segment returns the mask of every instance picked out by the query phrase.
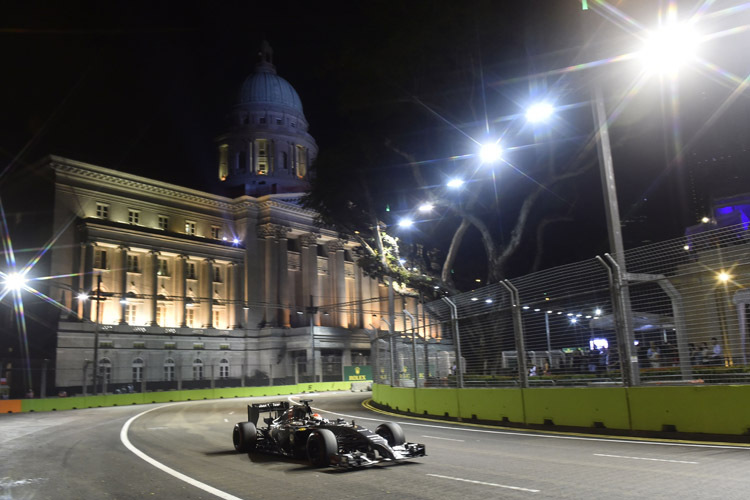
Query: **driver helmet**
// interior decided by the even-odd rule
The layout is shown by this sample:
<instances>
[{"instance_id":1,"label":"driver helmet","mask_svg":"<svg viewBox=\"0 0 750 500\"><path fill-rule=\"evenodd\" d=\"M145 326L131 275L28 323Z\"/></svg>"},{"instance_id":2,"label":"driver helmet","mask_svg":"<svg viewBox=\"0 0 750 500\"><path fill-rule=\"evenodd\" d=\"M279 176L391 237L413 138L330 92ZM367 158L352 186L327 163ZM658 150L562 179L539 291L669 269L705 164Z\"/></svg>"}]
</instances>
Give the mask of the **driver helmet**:
<instances>
[{"instance_id":1,"label":"driver helmet","mask_svg":"<svg viewBox=\"0 0 750 500\"><path fill-rule=\"evenodd\" d=\"M316 421L322 422L323 420L320 414L316 413L313 413L311 416L312 419Z\"/></svg>"}]
</instances>

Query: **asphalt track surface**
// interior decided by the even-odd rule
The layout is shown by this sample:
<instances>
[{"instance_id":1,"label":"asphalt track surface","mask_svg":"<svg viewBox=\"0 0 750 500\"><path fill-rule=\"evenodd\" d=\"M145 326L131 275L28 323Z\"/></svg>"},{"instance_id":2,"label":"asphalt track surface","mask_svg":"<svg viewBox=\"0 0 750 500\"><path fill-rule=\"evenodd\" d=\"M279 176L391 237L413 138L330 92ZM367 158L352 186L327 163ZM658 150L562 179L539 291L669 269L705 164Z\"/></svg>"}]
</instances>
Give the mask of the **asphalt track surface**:
<instances>
[{"instance_id":1,"label":"asphalt track surface","mask_svg":"<svg viewBox=\"0 0 750 500\"><path fill-rule=\"evenodd\" d=\"M313 399L312 405L326 418L342 417L372 429L387 419L401 424L408 440L426 444L428 456L399 464L386 464L354 471L313 468L303 461L256 454L237 454L232 447L231 434L234 423L245 420L248 402L281 400L287 397L218 400L38 413L0 415L0 499L227 499L459 499L617 499L621 498L750 499L750 447L731 444L631 440L566 434L539 433L390 416L362 406L368 393L328 393L300 396Z\"/></svg>"}]
</instances>

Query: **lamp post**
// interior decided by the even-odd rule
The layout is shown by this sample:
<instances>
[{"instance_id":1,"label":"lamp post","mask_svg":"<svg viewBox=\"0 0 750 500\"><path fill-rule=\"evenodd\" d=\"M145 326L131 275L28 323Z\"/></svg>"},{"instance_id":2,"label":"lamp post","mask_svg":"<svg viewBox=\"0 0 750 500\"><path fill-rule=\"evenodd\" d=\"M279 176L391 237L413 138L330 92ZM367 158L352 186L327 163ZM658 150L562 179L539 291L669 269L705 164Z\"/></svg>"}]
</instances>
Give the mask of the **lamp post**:
<instances>
[{"instance_id":1,"label":"lamp post","mask_svg":"<svg viewBox=\"0 0 750 500\"><path fill-rule=\"evenodd\" d=\"M309 326L310 331L311 349L311 360L313 383L316 382L317 374L316 375L315 346L315 334L314 317L318 312L319 308L313 305L313 297L311 293L310 298L310 305L306 309L310 321Z\"/></svg>"},{"instance_id":2,"label":"lamp post","mask_svg":"<svg viewBox=\"0 0 750 500\"><path fill-rule=\"evenodd\" d=\"M617 307L620 317L622 329L618 334L618 345L623 373L623 382L629 386L639 385L639 375L638 356L633 354L633 334L631 305L629 291L627 285L624 249L612 157L607 117L601 86L596 83L593 90L593 112L596 130L597 146L599 158L600 174L605 204L605 209L610 249L618 266L617 273L622 277L619 281L621 285Z\"/></svg>"},{"instance_id":3,"label":"lamp post","mask_svg":"<svg viewBox=\"0 0 750 500\"><path fill-rule=\"evenodd\" d=\"M101 275L97 274L97 285L95 297L92 299L96 301L96 314L94 334L94 349L93 372L93 391L94 395L97 395L99 386L100 372L98 360L99 338L99 331L101 308Z\"/></svg>"}]
</instances>

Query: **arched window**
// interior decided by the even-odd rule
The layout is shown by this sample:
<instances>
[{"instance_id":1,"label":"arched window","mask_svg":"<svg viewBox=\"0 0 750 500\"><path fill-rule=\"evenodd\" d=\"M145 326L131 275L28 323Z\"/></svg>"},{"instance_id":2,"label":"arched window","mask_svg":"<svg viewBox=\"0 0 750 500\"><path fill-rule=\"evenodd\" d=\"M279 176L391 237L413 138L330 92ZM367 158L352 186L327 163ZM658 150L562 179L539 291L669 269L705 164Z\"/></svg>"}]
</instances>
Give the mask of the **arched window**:
<instances>
[{"instance_id":1,"label":"arched window","mask_svg":"<svg viewBox=\"0 0 750 500\"><path fill-rule=\"evenodd\" d=\"M142 358L135 358L132 363L132 380L134 383L143 381L143 371L145 364Z\"/></svg>"},{"instance_id":2,"label":"arched window","mask_svg":"<svg viewBox=\"0 0 750 500\"><path fill-rule=\"evenodd\" d=\"M200 358L196 358L193 363L193 379L196 380L202 380L203 378L203 362Z\"/></svg>"},{"instance_id":3,"label":"arched window","mask_svg":"<svg viewBox=\"0 0 750 500\"><path fill-rule=\"evenodd\" d=\"M169 382L174 381L175 371L175 361L171 358L167 358L164 362L164 380Z\"/></svg>"},{"instance_id":4,"label":"arched window","mask_svg":"<svg viewBox=\"0 0 750 500\"><path fill-rule=\"evenodd\" d=\"M111 383L112 363L110 359L106 358L102 358L99 362L99 375L101 384L105 386Z\"/></svg>"},{"instance_id":5,"label":"arched window","mask_svg":"<svg viewBox=\"0 0 750 500\"><path fill-rule=\"evenodd\" d=\"M228 360L225 358L220 360L219 367L219 378L221 379L225 379L229 378L229 364Z\"/></svg>"}]
</instances>

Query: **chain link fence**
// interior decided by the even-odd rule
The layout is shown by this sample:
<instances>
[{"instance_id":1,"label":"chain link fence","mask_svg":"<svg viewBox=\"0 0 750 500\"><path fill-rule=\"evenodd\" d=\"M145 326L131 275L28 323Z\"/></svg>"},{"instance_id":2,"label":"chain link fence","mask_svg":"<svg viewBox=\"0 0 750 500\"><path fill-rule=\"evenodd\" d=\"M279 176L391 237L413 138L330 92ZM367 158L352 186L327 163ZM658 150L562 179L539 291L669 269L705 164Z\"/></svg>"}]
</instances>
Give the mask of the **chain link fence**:
<instances>
[{"instance_id":1,"label":"chain link fence","mask_svg":"<svg viewBox=\"0 0 750 500\"><path fill-rule=\"evenodd\" d=\"M546 387L612 385L750 383L747 342L750 295L750 232L744 223L629 250L618 260L607 255L497 283L399 312L393 322L396 330L366 330L370 338L370 352L362 351L351 364L372 367L374 383L405 387ZM312 365L306 357L294 357L291 370L280 371L273 363L253 365L254 359L228 364L222 356L212 356L199 363L193 355L168 362L133 361L113 363L112 371L100 373L100 383L94 389L91 363L80 366L63 378L80 382L66 387L56 387L53 361L33 360L28 368L4 363L0 383L0 397L22 397L29 371L33 380L44 381L35 396L43 396L277 385L312 382ZM317 362L318 381L343 380L341 351L321 349Z\"/></svg>"},{"instance_id":2,"label":"chain link fence","mask_svg":"<svg viewBox=\"0 0 750 500\"><path fill-rule=\"evenodd\" d=\"M626 251L624 257L625 269L607 255L513 279L426 304L423 325L390 335L381 335L375 343L376 382L405 387L542 387L616 385L750 383L747 348L748 316L750 301L750 233L746 224L703 232Z\"/></svg>"}]
</instances>

